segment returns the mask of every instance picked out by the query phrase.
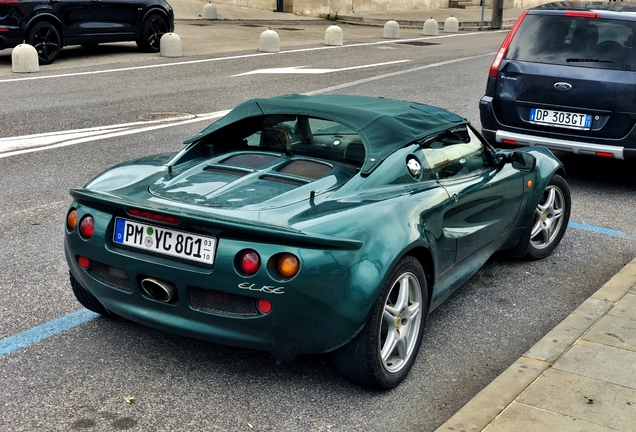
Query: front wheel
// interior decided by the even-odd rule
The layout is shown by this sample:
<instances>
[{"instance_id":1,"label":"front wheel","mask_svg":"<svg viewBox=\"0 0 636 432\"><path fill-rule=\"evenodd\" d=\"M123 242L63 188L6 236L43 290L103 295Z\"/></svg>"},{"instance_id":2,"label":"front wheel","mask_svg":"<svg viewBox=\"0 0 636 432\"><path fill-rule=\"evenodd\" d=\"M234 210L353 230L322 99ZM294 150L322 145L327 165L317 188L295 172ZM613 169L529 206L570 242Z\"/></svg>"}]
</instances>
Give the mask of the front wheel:
<instances>
[{"instance_id":1,"label":"front wheel","mask_svg":"<svg viewBox=\"0 0 636 432\"><path fill-rule=\"evenodd\" d=\"M395 387L404 380L413 365L419 351L428 309L428 294L425 276L421 265L415 258L407 256L400 261L384 285L367 322L359 334L349 343L335 352L333 358L335 367L344 378L357 384L376 389L387 390Z\"/></svg>"},{"instance_id":2,"label":"front wheel","mask_svg":"<svg viewBox=\"0 0 636 432\"><path fill-rule=\"evenodd\" d=\"M144 22L140 35L136 42L140 50L144 52L160 52L160 39L164 34L169 32L168 23L160 14L150 14Z\"/></svg>"},{"instance_id":3,"label":"front wheel","mask_svg":"<svg viewBox=\"0 0 636 432\"><path fill-rule=\"evenodd\" d=\"M543 193L528 227L530 233L526 255L530 259L541 259L551 254L560 242L565 232L569 221L571 206L571 197L568 185L562 177L555 174L551 179Z\"/></svg>"},{"instance_id":4,"label":"front wheel","mask_svg":"<svg viewBox=\"0 0 636 432\"><path fill-rule=\"evenodd\" d=\"M62 45L61 38L59 33L55 26L48 22L42 21L35 24L29 31L26 39L28 44L34 47L38 53L39 64L46 65L51 64L59 55Z\"/></svg>"}]
</instances>

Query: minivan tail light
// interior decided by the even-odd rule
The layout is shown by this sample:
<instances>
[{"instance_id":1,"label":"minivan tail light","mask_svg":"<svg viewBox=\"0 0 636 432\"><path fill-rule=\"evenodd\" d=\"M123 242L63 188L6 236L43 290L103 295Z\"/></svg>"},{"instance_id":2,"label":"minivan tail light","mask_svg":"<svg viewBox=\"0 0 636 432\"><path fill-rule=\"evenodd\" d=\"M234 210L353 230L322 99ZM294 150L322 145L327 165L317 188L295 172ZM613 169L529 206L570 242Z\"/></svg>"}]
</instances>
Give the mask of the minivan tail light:
<instances>
[{"instance_id":1,"label":"minivan tail light","mask_svg":"<svg viewBox=\"0 0 636 432\"><path fill-rule=\"evenodd\" d=\"M528 12L526 9L519 17L507 35L494 59L489 72L489 77L496 78L502 61L515 34L518 28Z\"/></svg>"}]
</instances>

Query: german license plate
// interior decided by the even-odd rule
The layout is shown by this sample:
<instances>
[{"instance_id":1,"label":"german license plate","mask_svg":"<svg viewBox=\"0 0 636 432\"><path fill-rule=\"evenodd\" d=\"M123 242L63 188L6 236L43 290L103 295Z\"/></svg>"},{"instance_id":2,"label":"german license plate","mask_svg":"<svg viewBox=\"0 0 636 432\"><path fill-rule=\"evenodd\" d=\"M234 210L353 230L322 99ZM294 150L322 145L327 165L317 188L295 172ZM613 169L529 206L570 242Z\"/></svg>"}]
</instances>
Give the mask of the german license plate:
<instances>
[{"instance_id":1,"label":"german license plate","mask_svg":"<svg viewBox=\"0 0 636 432\"><path fill-rule=\"evenodd\" d=\"M556 111L543 109L531 108L530 113L529 122L535 124L560 127L582 130L588 130L591 128L592 118L592 114L586 114Z\"/></svg>"},{"instance_id":2,"label":"german license plate","mask_svg":"<svg viewBox=\"0 0 636 432\"><path fill-rule=\"evenodd\" d=\"M216 238L174 230L129 220L117 217L115 221L115 226L113 238L113 243L145 251L210 265L213 264L216 242Z\"/></svg>"}]
</instances>

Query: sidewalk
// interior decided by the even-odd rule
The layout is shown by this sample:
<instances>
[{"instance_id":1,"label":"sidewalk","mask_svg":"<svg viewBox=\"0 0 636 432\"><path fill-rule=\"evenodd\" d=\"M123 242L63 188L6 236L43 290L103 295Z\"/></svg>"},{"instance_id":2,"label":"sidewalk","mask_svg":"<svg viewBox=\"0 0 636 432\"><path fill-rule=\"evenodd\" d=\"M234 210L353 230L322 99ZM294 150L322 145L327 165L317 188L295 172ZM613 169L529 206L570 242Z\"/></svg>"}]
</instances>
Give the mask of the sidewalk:
<instances>
[{"instance_id":1,"label":"sidewalk","mask_svg":"<svg viewBox=\"0 0 636 432\"><path fill-rule=\"evenodd\" d=\"M337 22L370 26L383 26L388 20L396 20L403 28L416 28L423 29L424 22L430 18L434 18L438 23L441 30L446 19L452 16L458 19L460 30L476 30L480 28L482 17L482 8L456 9L440 8L436 9L368 12L339 15L333 21L281 12L275 12L213 2L217 12L217 20L273 22L296 21L319 21L327 23ZM203 7L208 4L208 0L169 0L175 12L175 20L202 20ZM513 9L504 9L502 25L504 29L510 28L526 8L515 8ZM483 17L483 29L490 29L492 14L492 9L485 7Z\"/></svg>"},{"instance_id":2,"label":"sidewalk","mask_svg":"<svg viewBox=\"0 0 636 432\"><path fill-rule=\"evenodd\" d=\"M636 259L634 259L601 288L446 422L437 431L485 431L490 432L557 431L561 432L588 431L636 431Z\"/></svg>"}]
</instances>

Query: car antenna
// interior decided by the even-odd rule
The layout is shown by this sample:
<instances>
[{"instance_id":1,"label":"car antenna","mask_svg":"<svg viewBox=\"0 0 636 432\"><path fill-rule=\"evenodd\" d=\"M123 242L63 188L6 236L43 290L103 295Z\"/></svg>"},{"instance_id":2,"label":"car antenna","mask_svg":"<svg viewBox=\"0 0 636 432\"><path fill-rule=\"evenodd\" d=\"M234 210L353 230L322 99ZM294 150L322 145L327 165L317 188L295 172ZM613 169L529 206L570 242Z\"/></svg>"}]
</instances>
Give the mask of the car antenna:
<instances>
[{"instance_id":1,"label":"car antenna","mask_svg":"<svg viewBox=\"0 0 636 432\"><path fill-rule=\"evenodd\" d=\"M264 117L265 121L266 122L268 127L273 131L278 141L284 149L286 156L294 156L294 154L290 151L282 140L279 135L274 129L269 120L260 106L258 102L259 101L254 101L256 105Z\"/></svg>"}]
</instances>

